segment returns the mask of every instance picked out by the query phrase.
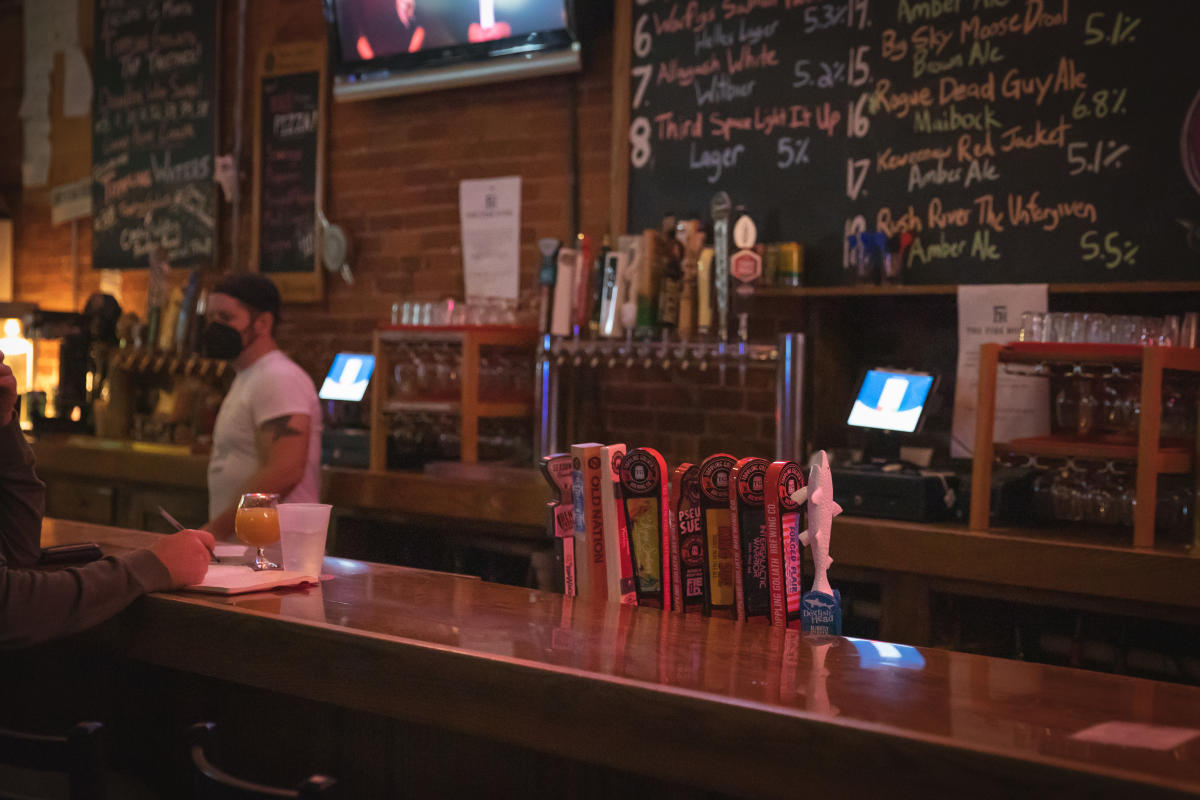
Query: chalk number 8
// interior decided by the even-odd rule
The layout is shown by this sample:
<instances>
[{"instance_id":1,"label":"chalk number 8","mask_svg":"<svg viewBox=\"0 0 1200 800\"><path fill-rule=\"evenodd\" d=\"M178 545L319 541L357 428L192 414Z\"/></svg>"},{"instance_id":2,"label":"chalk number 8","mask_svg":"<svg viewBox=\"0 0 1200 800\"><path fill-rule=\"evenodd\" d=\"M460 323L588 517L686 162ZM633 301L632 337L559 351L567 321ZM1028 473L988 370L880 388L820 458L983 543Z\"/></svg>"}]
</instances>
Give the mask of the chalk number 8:
<instances>
[{"instance_id":1,"label":"chalk number 8","mask_svg":"<svg viewBox=\"0 0 1200 800\"><path fill-rule=\"evenodd\" d=\"M648 162L651 155L651 150L649 138L651 131L651 125L646 117L637 117L630 126L629 141L632 146L630 156L632 165L636 168L643 168Z\"/></svg>"}]
</instances>

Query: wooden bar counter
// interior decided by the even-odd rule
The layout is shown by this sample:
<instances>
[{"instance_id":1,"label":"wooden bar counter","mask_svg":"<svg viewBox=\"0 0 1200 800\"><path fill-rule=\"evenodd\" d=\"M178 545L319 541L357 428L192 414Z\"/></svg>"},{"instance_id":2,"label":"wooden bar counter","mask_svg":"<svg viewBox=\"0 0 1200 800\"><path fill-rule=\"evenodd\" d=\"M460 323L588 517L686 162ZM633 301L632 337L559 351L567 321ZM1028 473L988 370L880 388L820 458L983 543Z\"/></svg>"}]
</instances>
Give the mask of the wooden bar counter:
<instances>
[{"instance_id":1,"label":"wooden bar counter","mask_svg":"<svg viewBox=\"0 0 1200 800\"><path fill-rule=\"evenodd\" d=\"M477 787L494 795L609 796L644 791L664 796L692 796L703 789L736 796L942 796L1011 797L1022 791L1073 797L1159 797L1200 795L1200 689L932 649L899 652L843 638L805 636L760 626L611 605L585 605L551 594L443 574L329 558L324 569L333 576L318 588L224 598L181 593L144 597L110 623L49 650L76 649L82 663L103 656L118 659L127 675L150 669L211 680L254 701L250 737L261 753L281 751L308 737L328 744L305 759L291 780L321 768L341 777L351 796L421 796L422 790L455 793ZM44 545L94 540L113 553L149 542L154 534L47 519ZM1130 747L1084 740L1075 734L1105 723L1192 731L1193 738L1156 747L1147 735L1117 734ZM145 679L130 680L125 701L145 705L180 703L178 697L154 697ZM236 735L236 723L217 720Z\"/></svg>"},{"instance_id":2,"label":"wooden bar counter","mask_svg":"<svg viewBox=\"0 0 1200 800\"><path fill-rule=\"evenodd\" d=\"M1137 548L1116 538L1075 533L1052 536L1032 530L1006 529L972 531L956 523L912 523L844 515L838 519L834 541L834 579L878 585L881 604L879 635L892 641L923 645L932 643L931 618L935 593L988 598L1009 602L1194 625L1200 608L1200 556L1174 548ZM417 472L385 472L329 467L322 469L322 500L335 505L335 552L369 558L373 547L383 548L406 531L424 540L467 539L474 545L524 555L539 553L544 563L551 547L544 531L545 480L534 469L489 471L481 465L472 471L434 475ZM35 443L38 470L49 486L48 514L98 523L164 532L168 529L156 510L160 504L191 525L206 516L205 457L188 455L184 448L74 437L47 437Z\"/></svg>"}]
</instances>

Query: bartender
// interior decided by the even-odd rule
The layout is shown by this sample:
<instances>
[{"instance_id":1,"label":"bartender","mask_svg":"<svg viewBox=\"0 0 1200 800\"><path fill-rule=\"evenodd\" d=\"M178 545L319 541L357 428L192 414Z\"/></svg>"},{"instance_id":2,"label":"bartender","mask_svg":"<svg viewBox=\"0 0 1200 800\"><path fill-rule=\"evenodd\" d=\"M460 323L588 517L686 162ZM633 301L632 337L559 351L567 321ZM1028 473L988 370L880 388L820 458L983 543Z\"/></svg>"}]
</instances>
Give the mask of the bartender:
<instances>
[{"instance_id":1,"label":"bartender","mask_svg":"<svg viewBox=\"0 0 1200 800\"><path fill-rule=\"evenodd\" d=\"M238 501L244 492L277 493L283 502L316 502L318 498L321 425L319 401L311 378L278 348L274 336L281 305L280 295L272 280L257 274L234 274L222 279L209 295L202 344L205 355L232 361L237 374L219 409L213 436L213 449L208 468L209 520L205 527L219 539L232 538Z\"/></svg>"}]
</instances>

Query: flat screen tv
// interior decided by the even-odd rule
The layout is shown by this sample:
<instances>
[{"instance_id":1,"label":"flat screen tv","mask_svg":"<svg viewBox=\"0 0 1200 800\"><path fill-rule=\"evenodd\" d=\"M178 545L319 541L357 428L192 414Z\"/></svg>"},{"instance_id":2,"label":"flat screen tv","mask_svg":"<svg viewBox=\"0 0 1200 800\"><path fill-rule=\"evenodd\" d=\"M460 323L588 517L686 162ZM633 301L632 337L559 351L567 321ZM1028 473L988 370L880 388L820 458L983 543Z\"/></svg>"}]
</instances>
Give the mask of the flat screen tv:
<instances>
[{"instance_id":1,"label":"flat screen tv","mask_svg":"<svg viewBox=\"0 0 1200 800\"><path fill-rule=\"evenodd\" d=\"M336 99L352 100L575 71L581 67L572 0L323 0L329 33Z\"/></svg>"}]
</instances>

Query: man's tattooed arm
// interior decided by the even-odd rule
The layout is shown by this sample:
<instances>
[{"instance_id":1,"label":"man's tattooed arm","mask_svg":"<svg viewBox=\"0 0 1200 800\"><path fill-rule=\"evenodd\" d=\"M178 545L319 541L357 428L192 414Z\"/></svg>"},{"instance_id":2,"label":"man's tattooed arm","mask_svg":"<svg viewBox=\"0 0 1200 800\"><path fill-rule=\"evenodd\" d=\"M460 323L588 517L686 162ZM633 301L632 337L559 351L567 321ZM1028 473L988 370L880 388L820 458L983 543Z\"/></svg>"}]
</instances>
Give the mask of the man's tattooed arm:
<instances>
[{"instance_id":1,"label":"man's tattooed arm","mask_svg":"<svg viewBox=\"0 0 1200 800\"><path fill-rule=\"evenodd\" d=\"M302 415L286 415L264 421L259 427L259 431L273 443L287 437L302 436L306 433L301 429L297 423L293 423L293 419Z\"/></svg>"}]
</instances>

